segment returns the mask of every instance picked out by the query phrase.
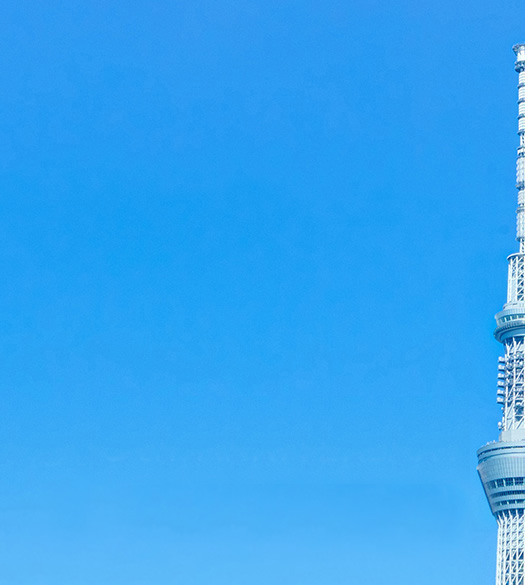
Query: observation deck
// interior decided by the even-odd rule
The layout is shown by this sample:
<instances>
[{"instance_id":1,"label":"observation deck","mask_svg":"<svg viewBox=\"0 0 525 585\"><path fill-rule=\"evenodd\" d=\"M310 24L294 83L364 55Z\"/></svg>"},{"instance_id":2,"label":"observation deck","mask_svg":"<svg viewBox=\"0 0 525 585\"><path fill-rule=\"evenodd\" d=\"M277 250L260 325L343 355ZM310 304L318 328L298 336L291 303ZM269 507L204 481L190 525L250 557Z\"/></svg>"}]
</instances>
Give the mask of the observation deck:
<instances>
[{"instance_id":1,"label":"observation deck","mask_svg":"<svg viewBox=\"0 0 525 585\"><path fill-rule=\"evenodd\" d=\"M477 451L478 459L478 470L492 513L496 516L500 513L507 511L522 511L525 507L525 441L498 441L500 442L489 443Z\"/></svg>"},{"instance_id":2,"label":"observation deck","mask_svg":"<svg viewBox=\"0 0 525 585\"><path fill-rule=\"evenodd\" d=\"M517 303L512 305L505 305L504 309L495 315L496 323L496 328L494 332L494 335L497 341L501 342L510 337L525 335L525 303Z\"/></svg>"}]
</instances>

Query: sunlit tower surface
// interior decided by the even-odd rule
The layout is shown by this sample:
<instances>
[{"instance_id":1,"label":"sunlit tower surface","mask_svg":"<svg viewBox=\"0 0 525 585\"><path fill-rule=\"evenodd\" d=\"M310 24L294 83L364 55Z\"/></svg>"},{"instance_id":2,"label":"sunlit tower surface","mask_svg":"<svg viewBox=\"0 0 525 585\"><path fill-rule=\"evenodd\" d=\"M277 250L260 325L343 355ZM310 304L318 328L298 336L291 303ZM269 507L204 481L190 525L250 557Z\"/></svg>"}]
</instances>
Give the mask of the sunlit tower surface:
<instances>
[{"instance_id":1,"label":"sunlit tower surface","mask_svg":"<svg viewBox=\"0 0 525 585\"><path fill-rule=\"evenodd\" d=\"M524 381L525 367L525 43L513 47L517 57L515 68L519 75L518 90L518 102L519 106L518 123L519 145L517 151L517 173L516 186L518 190L517 225L517 239L519 243L519 252L508 255L508 278L507 301L496 317L495 337L503 345L504 355L499 357L497 401L502 405L502 418L499 424L500 433L498 441L490 443L478 450L478 470L491 510L497 521L498 529L496 585L525 585L525 385Z\"/></svg>"}]
</instances>

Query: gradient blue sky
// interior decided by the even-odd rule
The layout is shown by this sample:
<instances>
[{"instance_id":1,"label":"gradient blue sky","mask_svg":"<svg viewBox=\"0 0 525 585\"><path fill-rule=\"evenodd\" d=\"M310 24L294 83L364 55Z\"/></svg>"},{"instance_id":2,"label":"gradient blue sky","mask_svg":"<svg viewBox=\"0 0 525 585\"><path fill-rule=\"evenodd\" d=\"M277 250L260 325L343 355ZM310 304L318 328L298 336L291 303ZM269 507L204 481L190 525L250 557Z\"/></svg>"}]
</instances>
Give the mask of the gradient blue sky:
<instances>
[{"instance_id":1,"label":"gradient blue sky","mask_svg":"<svg viewBox=\"0 0 525 585\"><path fill-rule=\"evenodd\" d=\"M496 363L499 347L492 338L493 316L505 300L506 255L514 250L516 91L512 44L525 40L524 2L363 0L26 1L5 0L1 8L0 263L0 585L493 585L496 531L475 472L475 449L497 436Z\"/></svg>"}]
</instances>

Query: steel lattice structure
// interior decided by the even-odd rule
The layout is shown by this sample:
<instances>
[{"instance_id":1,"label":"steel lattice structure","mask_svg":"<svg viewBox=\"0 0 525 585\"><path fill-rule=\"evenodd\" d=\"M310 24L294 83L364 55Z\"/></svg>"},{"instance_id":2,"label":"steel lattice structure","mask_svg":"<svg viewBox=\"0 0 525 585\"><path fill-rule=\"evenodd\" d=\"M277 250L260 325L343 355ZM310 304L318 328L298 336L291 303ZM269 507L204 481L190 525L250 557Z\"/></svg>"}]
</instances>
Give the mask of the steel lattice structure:
<instances>
[{"instance_id":1,"label":"steel lattice structure","mask_svg":"<svg viewBox=\"0 0 525 585\"><path fill-rule=\"evenodd\" d=\"M506 511L499 513L497 517L498 525L497 571L496 585L504 585L508 584L519 585L524 585L524 574L523 570L524 562L524 557L525 517L521 511L516 510L514 511Z\"/></svg>"},{"instance_id":2,"label":"steel lattice structure","mask_svg":"<svg viewBox=\"0 0 525 585\"><path fill-rule=\"evenodd\" d=\"M517 225L517 239L519 243L519 252L512 254L508 257L508 286L507 301L496 317L495 337L504 346L504 355L499 358L497 400L502 406L502 418L499 424L500 433L498 441L490 443L478 450L478 470L492 512L497 520L498 530L496 585L525 585L525 361L525 43L513 47L517 57L515 68L519 75L518 90L518 126L519 144L517 152L517 167L516 186L518 190Z\"/></svg>"}]
</instances>

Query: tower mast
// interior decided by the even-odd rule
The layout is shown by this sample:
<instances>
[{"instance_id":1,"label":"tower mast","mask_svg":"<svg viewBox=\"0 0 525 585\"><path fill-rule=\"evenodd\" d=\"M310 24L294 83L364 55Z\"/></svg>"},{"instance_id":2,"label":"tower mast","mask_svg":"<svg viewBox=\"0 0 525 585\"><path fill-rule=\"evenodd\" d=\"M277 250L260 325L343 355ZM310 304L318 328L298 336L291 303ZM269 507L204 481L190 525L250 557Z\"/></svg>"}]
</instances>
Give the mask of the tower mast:
<instances>
[{"instance_id":1,"label":"tower mast","mask_svg":"<svg viewBox=\"0 0 525 585\"><path fill-rule=\"evenodd\" d=\"M519 242L519 249L520 253L525 253L525 44L518 44L513 47L516 57L515 70L519 74L518 83L518 125L519 145L517 155L516 186L518 190L517 229L517 239Z\"/></svg>"},{"instance_id":2,"label":"tower mast","mask_svg":"<svg viewBox=\"0 0 525 585\"><path fill-rule=\"evenodd\" d=\"M518 123L519 146L517 152L516 186L518 190L517 225L516 237L519 243L519 251L508 256L508 276L507 301L500 312L496 314L495 338L503 345L504 355L499 358L497 401L502 407L502 418L498 425L500 432L498 441L490 443L478 450L478 470L491 510L497 521L498 531L496 585L525 585L525 386L524 382L525 366L525 43L512 47L517 57L515 68L519 75L518 88L518 102L519 106Z\"/></svg>"}]
</instances>

